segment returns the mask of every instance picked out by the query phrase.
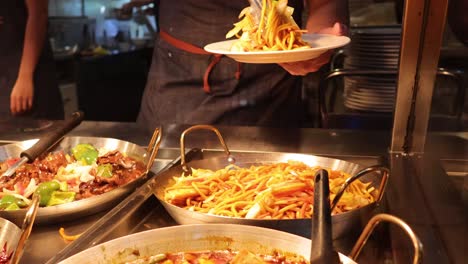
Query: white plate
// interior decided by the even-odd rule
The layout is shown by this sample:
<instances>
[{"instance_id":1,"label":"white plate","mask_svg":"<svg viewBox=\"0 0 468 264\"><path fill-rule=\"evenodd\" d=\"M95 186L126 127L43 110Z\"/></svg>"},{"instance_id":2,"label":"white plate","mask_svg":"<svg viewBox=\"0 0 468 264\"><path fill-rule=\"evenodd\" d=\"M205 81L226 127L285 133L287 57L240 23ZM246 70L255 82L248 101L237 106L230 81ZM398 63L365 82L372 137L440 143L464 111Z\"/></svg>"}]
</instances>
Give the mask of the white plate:
<instances>
[{"instance_id":1,"label":"white plate","mask_svg":"<svg viewBox=\"0 0 468 264\"><path fill-rule=\"evenodd\" d=\"M288 51L266 51L244 52L234 52L230 51L233 44L237 39L218 42L209 44L204 47L205 50L212 53L221 54L228 56L239 62L250 63L283 63L300 61L312 59L317 57L326 51L347 45L350 41L350 38L343 36L339 36L323 34L303 34L302 38L312 46L312 48L292 50Z\"/></svg>"}]
</instances>

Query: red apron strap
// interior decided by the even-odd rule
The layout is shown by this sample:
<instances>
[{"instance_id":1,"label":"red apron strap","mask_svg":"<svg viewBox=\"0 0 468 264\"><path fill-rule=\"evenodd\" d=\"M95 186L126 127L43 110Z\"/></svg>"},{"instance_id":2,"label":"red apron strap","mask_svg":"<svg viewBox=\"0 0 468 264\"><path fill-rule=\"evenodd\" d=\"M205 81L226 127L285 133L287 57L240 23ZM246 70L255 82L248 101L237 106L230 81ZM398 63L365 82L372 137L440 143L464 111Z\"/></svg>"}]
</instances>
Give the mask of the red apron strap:
<instances>
[{"instance_id":1,"label":"red apron strap","mask_svg":"<svg viewBox=\"0 0 468 264\"><path fill-rule=\"evenodd\" d=\"M215 66L221 59L223 55L219 54L215 54L208 52L201 48L181 40L173 37L166 32L161 30L159 33L160 37L173 46L180 49L190 53L204 55L213 55L212 59L205 72L203 79L203 89L206 93L210 93L211 89L209 83L209 76L211 72ZM239 62L237 68L235 75L236 79L240 79L241 71L241 67Z\"/></svg>"},{"instance_id":2,"label":"red apron strap","mask_svg":"<svg viewBox=\"0 0 468 264\"><path fill-rule=\"evenodd\" d=\"M213 69L216 64L221 60L222 55L220 54L214 54L214 56L211 61L211 62L208 66L205 72L203 79L204 82L203 89L206 93L210 93L211 91L211 89L209 83L209 75Z\"/></svg>"},{"instance_id":3,"label":"red apron strap","mask_svg":"<svg viewBox=\"0 0 468 264\"><path fill-rule=\"evenodd\" d=\"M205 55L210 55L213 53L208 52L201 48L173 37L166 32L161 30L159 33L160 37L173 46L190 53Z\"/></svg>"}]
</instances>

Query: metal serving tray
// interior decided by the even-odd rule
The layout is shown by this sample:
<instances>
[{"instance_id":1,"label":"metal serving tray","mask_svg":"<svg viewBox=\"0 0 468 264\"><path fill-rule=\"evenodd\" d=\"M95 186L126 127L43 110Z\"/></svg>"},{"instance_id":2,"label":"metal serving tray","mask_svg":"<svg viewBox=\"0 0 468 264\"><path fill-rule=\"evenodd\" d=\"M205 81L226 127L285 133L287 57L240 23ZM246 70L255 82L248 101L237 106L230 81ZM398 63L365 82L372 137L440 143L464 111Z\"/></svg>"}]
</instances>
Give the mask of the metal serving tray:
<instances>
[{"instance_id":1,"label":"metal serving tray","mask_svg":"<svg viewBox=\"0 0 468 264\"><path fill-rule=\"evenodd\" d=\"M72 226L66 227L67 232L74 233L85 231L81 237L58 252L58 250L46 263L56 263L86 249L96 245L122 236L152 229L176 225L178 225L168 213L157 199L153 193L152 185L156 175L134 192L118 205L104 215L95 218L96 222L92 225L88 225L87 229L82 226ZM201 150L195 149L187 152L191 159L202 159L222 155L222 152L217 150ZM348 253L355 241L356 236L350 234L350 236L334 242L336 248L343 252ZM341 156L336 158L350 161L365 165L369 165L377 163L379 161L378 157L359 157ZM385 254L385 249L380 250L373 250L370 259L382 258ZM166 164L163 170L180 164L178 157ZM173 149L160 149L160 153L176 152L179 150ZM368 258L365 251L361 258ZM356 230L356 235L361 231ZM372 241L368 244L373 245ZM158 158L162 157L158 154Z\"/></svg>"},{"instance_id":2,"label":"metal serving tray","mask_svg":"<svg viewBox=\"0 0 468 264\"><path fill-rule=\"evenodd\" d=\"M66 234L78 234L84 232L106 215L111 210L108 209L95 214L69 221L57 223L43 223L39 225L35 225L33 228L21 260L20 263L46 263L49 259L53 258L56 254L70 246L74 246L76 241L72 243L62 239L59 233L59 228L64 226ZM164 168L180 154L179 150L173 149L159 149L158 156L153 165L150 173L149 178ZM135 214L135 219L139 218L139 214ZM120 223L113 223L119 226Z\"/></svg>"}]
</instances>

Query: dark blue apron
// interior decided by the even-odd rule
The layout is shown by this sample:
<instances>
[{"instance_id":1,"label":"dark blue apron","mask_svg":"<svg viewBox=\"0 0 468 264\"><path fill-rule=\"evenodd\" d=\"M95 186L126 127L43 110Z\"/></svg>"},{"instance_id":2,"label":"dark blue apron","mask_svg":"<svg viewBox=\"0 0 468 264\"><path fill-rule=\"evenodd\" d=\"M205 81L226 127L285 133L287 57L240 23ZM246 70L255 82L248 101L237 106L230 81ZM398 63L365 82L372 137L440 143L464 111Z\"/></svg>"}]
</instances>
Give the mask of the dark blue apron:
<instances>
[{"instance_id":1,"label":"dark blue apron","mask_svg":"<svg viewBox=\"0 0 468 264\"><path fill-rule=\"evenodd\" d=\"M280 127L300 126L305 112L301 96L301 78L292 76L276 64L242 64L240 76L235 75L238 71L238 62L223 56L209 74L209 92L203 89L203 79L208 66L212 63L213 55L195 54L176 47L159 36L156 37L152 63L147 82L138 119L139 124L151 130L158 125L175 124L213 124ZM201 48L210 43L225 40L225 35L238 20L238 16L241 10L248 5L248 1L204 0L161 0L159 4L159 29L168 33L171 37ZM295 19L299 22L302 9L302 1L289 1L289 5L295 7Z\"/></svg>"},{"instance_id":2,"label":"dark blue apron","mask_svg":"<svg viewBox=\"0 0 468 264\"><path fill-rule=\"evenodd\" d=\"M11 117L10 108L10 94L17 78L20 64L27 18L27 9L24 1L18 0L0 0L0 17L3 17L3 24L0 24L0 119L6 119ZM55 65L53 60L53 56L48 38L46 38L40 58L34 74L34 94L32 110L22 116L40 119L63 119L64 115L63 105L55 73Z\"/></svg>"}]
</instances>

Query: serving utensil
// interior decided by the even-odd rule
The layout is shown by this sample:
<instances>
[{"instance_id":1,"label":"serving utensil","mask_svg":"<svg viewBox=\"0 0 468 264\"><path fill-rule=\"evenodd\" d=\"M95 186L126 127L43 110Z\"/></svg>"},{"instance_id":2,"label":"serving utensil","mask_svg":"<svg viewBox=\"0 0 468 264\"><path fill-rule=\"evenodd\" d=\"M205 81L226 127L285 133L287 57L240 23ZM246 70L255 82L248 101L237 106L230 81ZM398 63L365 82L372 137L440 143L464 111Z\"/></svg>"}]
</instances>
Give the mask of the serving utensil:
<instances>
[{"instance_id":1,"label":"serving utensil","mask_svg":"<svg viewBox=\"0 0 468 264\"><path fill-rule=\"evenodd\" d=\"M36 217L40 199L40 196L35 194L33 197L32 202L27 212L22 225L22 231L17 245L11 261L11 264L17 264L22 256L24 249L25 246L30 234Z\"/></svg>"},{"instance_id":2,"label":"serving utensil","mask_svg":"<svg viewBox=\"0 0 468 264\"><path fill-rule=\"evenodd\" d=\"M332 226L329 193L329 183L328 172L322 168L315 174L314 193L314 204L312 222L312 232L311 236L312 244L310 258L310 263L333 264L340 263L340 259L338 253L333 249L332 238Z\"/></svg>"},{"instance_id":3,"label":"serving utensil","mask_svg":"<svg viewBox=\"0 0 468 264\"><path fill-rule=\"evenodd\" d=\"M6 259L7 263L14 264L18 263L23 253L25 245L28 239L31 232L32 228L36 215L39 203L40 198L38 195L34 195L32 202L23 220L22 228L19 228L18 226L4 218L0 218L0 246L2 246L4 251L2 257ZM8 260L12 260L9 263Z\"/></svg>"},{"instance_id":4,"label":"serving utensil","mask_svg":"<svg viewBox=\"0 0 468 264\"><path fill-rule=\"evenodd\" d=\"M16 162L7 170L2 175L2 177L10 177L15 174L16 170L22 165L27 162L32 162L40 155L51 148L64 137L64 135L77 126L81 123L84 118L84 112L78 111L72 114L64 123L59 126L53 131L47 134L38 141L30 148L20 153L20 159Z\"/></svg>"}]
</instances>

